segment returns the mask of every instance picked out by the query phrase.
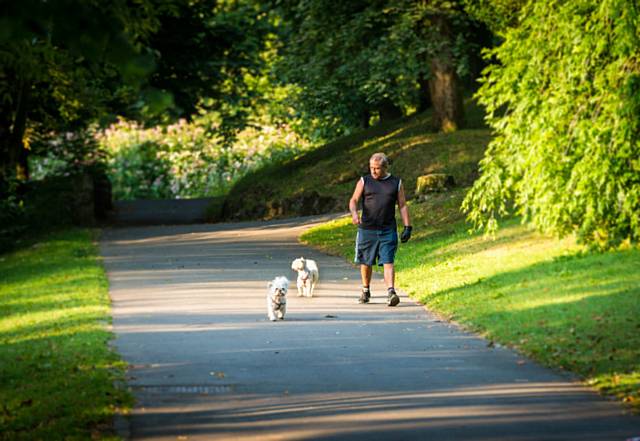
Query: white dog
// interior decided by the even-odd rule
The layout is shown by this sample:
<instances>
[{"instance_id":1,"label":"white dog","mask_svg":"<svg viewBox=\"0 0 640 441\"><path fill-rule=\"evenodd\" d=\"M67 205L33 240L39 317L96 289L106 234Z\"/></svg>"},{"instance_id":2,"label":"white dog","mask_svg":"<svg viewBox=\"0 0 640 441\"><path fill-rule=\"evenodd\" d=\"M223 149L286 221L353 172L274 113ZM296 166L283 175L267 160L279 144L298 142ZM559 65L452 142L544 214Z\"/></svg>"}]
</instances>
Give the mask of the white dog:
<instances>
[{"instance_id":1,"label":"white dog","mask_svg":"<svg viewBox=\"0 0 640 441\"><path fill-rule=\"evenodd\" d=\"M268 316L271 321L275 321L278 319L283 320L286 312L286 296L288 291L289 281L286 277L280 276L275 278L270 282L268 284L269 291L266 299Z\"/></svg>"},{"instance_id":2,"label":"white dog","mask_svg":"<svg viewBox=\"0 0 640 441\"><path fill-rule=\"evenodd\" d=\"M298 273L297 282L298 296L303 296L312 297L314 290L319 278L319 272L318 267L315 261L310 259L305 259L301 257L296 259L292 263L291 268Z\"/></svg>"}]
</instances>

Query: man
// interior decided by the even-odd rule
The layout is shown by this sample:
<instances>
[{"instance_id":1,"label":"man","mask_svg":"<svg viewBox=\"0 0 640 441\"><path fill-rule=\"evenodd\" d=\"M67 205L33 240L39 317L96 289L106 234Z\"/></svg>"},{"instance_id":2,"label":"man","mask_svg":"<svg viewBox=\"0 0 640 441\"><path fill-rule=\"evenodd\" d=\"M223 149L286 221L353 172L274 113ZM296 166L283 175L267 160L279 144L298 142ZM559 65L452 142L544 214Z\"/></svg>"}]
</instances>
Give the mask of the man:
<instances>
[{"instance_id":1,"label":"man","mask_svg":"<svg viewBox=\"0 0 640 441\"><path fill-rule=\"evenodd\" d=\"M395 216L395 205L398 205L404 227L401 236L401 242L406 242L410 239L412 230L405 194L401 179L388 173L388 159L384 153L376 153L371 156L369 163L370 175L363 176L357 183L349 204L353 224L358 226L355 262L360 264L362 284L362 291L359 299L359 303L368 303L371 297L370 288L370 283L372 275L372 266L376 263L384 268L384 278L388 291L387 306L397 306L400 300L394 289L395 278L394 265L394 259L398 244L397 226ZM362 217L358 213L358 202L363 195Z\"/></svg>"}]
</instances>

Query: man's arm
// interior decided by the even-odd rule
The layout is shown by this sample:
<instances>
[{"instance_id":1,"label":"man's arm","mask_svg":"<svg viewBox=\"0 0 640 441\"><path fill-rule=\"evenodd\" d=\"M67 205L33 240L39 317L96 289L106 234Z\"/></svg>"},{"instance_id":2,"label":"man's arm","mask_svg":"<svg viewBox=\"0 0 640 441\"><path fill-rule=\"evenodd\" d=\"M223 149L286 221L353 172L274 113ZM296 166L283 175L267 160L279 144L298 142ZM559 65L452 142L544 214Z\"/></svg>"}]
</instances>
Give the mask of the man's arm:
<instances>
[{"instance_id":1,"label":"man's arm","mask_svg":"<svg viewBox=\"0 0 640 441\"><path fill-rule=\"evenodd\" d=\"M406 203L406 198L403 184L401 183L399 188L398 195L398 205L400 213L404 226L411 226L409 211L408 206Z\"/></svg>"},{"instance_id":2,"label":"man's arm","mask_svg":"<svg viewBox=\"0 0 640 441\"><path fill-rule=\"evenodd\" d=\"M406 243L411 237L412 227L410 221L409 211L406 203L406 199L403 187L401 183L398 193L398 204L404 227L401 235L400 239L402 243Z\"/></svg>"},{"instance_id":3,"label":"man's arm","mask_svg":"<svg viewBox=\"0 0 640 441\"><path fill-rule=\"evenodd\" d=\"M349 210L352 216L352 223L355 225L359 225L361 222L358 214L357 205L359 200L363 193L364 187L364 183L361 178L357 183L353 194L349 202Z\"/></svg>"}]
</instances>

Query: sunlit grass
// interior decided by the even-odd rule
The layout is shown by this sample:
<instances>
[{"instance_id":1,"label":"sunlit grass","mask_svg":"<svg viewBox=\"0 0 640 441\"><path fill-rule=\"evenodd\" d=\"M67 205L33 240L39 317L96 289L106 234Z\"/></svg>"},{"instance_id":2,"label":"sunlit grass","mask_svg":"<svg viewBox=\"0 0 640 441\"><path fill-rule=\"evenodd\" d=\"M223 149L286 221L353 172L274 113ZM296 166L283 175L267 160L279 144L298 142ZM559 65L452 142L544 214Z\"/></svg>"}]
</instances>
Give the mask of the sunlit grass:
<instances>
[{"instance_id":1,"label":"sunlit grass","mask_svg":"<svg viewBox=\"0 0 640 441\"><path fill-rule=\"evenodd\" d=\"M124 365L108 345L111 335L107 328L110 320L107 280L97 256L97 249L94 239L95 232L88 230L71 230L52 234L16 252L0 256L0 423L0 439L12 440L101 439L114 439L110 426L112 417L117 408L127 408L132 400L126 392L115 387L114 382L123 379Z\"/></svg>"},{"instance_id":2,"label":"sunlit grass","mask_svg":"<svg viewBox=\"0 0 640 441\"><path fill-rule=\"evenodd\" d=\"M464 191L458 191L448 194L435 195L428 202L411 205L415 234L410 242L401 245L397 257L397 283L399 287L441 315L483 335L488 339L513 347L548 366L571 371L603 392L615 395L640 411L640 250L634 249L597 253L588 253L571 237L559 239L542 235L513 220L506 222L493 239L478 234L470 235L458 208ZM301 239L328 252L353 260L355 231L348 217L308 230Z\"/></svg>"}]
</instances>

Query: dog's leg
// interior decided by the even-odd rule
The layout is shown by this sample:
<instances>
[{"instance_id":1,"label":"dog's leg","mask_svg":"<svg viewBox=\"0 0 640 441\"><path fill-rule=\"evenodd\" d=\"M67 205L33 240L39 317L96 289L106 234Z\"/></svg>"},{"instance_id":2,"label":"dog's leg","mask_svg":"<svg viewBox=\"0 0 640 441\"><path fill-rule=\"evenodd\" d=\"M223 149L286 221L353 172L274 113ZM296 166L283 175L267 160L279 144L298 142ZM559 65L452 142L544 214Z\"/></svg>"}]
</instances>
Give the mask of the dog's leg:
<instances>
[{"instance_id":1,"label":"dog's leg","mask_svg":"<svg viewBox=\"0 0 640 441\"><path fill-rule=\"evenodd\" d=\"M316 282L312 282L311 284L310 293L310 297L313 297L314 292L316 284Z\"/></svg>"},{"instance_id":2,"label":"dog's leg","mask_svg":"<svg viewBox=\"0 0 640 441\"><path fill-rule=\"evenodd\" d=\"M277 320L277 319L273 310L271 298L268 297L267 300L267 306L268 316L271 321L273 321Z\"/></svg>"},{"instance_id":3,"label":"dog's leg","mask_svg":"<svg viewBox=\"0 0 640 441\"><path fill-rule=\"evenodd\" d=\"M280 309L278 311L278 317L280 320L284 320L284 316L286 312L286 303L285 305L281 305Z\"/></svg>"},{"instance_id":4,"label":"dog's leg","mask_svg":"<svg viewBox=\"0 0 640 441\"><path fill-rule=\"evenodd\" d=\"M300 278L298 278L297 281L298 297L302 297L304 293L304 281Z\"/></svg>"}]
</instances>

